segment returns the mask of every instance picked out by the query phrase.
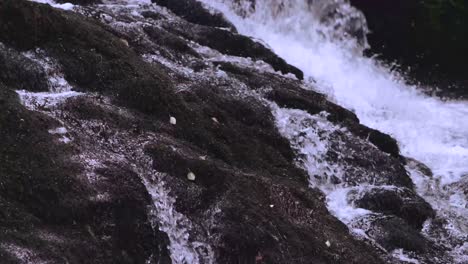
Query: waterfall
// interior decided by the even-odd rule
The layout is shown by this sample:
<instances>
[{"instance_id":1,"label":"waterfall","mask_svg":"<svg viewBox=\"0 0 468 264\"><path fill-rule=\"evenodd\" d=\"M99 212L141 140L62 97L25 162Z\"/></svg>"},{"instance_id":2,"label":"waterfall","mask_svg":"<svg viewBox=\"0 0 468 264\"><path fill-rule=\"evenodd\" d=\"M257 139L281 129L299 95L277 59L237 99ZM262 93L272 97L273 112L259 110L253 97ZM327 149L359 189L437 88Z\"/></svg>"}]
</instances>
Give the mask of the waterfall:
<instances>
[{"instance_id":1,"label":"waterfall","mask_svg":"<svg viewBox=\"0 0 468 264\"><path fill-rule=\"evenodd\" d=\"M199 0L205 4L222 12L237 28L240 33L262 41L289 63L301 69L305 75L306 82L313 82L314 87L327 95L330 99L356 113L363 124L389 134L397 140L400 146L402 155L413 158L426 164L433 172L433 178L424 176L409 163L407 168L419 194L427 200L437 211L438 216L444 218L448 224L444 227L452 238L444 238L444 242L453 238L458 241L466 241L468 230L468 212L465 194L461 187L468 177L468 101L444 100L423 94L422 87L406 84L404 76L372 58L365 57L362 52L367 46L365 35L368 31L364 17L360 11L354 8L345 0L324 1L320 0ZM466 261L467 242L455 244L446 243L459 263ZM432 239L441 242L442 238L433 235ZM343 195L329 195L329 199ZM314 169L307 168L312 175Z\"/></svg>"}]
</instances>

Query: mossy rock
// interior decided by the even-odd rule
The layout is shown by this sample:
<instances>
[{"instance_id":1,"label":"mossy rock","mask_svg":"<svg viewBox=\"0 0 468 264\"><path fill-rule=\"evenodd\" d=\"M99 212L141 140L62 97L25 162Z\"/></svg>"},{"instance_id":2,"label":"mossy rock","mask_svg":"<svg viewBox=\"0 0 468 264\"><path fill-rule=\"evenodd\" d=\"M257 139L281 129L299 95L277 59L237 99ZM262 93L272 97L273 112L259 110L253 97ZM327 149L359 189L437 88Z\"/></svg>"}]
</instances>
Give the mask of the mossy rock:
<instances>
[{"instance_id":1,"label":"mossy rock","mask_svg":"<svg viewBox=\"0 0 468 264\"><path fill-rule=\"evenodd\" d=\"M0 142L0 197L23 205L37 217L57 221L70 221L73 216L78 217L79 213L74 205L81 203L80 199L74 200L73 195L83 191L83 186L76 181L72 176L79 169L65 159L69 156L67 149L58 145L47 131L58 125L46 116L26 110L20 103L16 93L0 85L0 138L3 138Z\"/></svg>"},{"instance_id":2,"label":"mossy rock","mask_svg":"<svg viewBox=\"0 0 468 264\"><path fill-rule=\"evenodd\" d=\"M148 64L106 26L97 21L78 14L53 8L47 5L26 1L14 1L9 0L0 2L0 41L12 47L20 50L43 49L48 54L58 60L63 69L67 81L85 90L101 92L114 96L119 99L119 103L139 109L154 115L167 117L171 113L185 111L180 99L175 93L171 82L166 73L155 64Z\"/></svg>"}]
</instances>

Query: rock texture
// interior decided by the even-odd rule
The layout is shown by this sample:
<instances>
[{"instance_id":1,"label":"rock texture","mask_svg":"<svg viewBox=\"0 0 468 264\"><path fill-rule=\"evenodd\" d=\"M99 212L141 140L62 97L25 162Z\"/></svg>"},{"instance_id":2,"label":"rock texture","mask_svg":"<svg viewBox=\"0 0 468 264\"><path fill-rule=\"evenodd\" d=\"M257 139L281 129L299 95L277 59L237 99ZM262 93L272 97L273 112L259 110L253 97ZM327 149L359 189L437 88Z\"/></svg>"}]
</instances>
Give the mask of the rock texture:
<instances>
[{"instance_id":1,"label":"rock texture","mask_svg":"<svg viewBox=\"0 0 468 264\"><path fill-rule=\"evenodd\" d=\"M165 235L152 228L145 209L150 199L144 187L130 171L118 170L101 172L108 182L101 186L92 186L82 179L82 167L72 158L76 150L74 146L64 145L48 132L61 124L44 114L27 111L20 103L17 95L2 84L0 88L0 120L2 140L0 144L1 207L0 216L0 253L3 263L40 263L45 260L54 263L62 263L66 261L70 263L143 263L152 253L163 259L168 259Z\"/></svg>"},{"instance_id":2,"label":"rock texture","mask_svg":"<svg viewBox=\"0 0 468 264\"><path fill-rule=\"evenodd\" d=\"M73 263L375 263L395 262L383 250L404 249L417 252L438 252L419 232L423 221L434 216L431 207L413 192L413 185L405 170L396 141L389 136L361 125L353 113L331 102L301 81L302 73L260 43L236 33L233 27L216 13L212 14L193 1L155 1L169 9L154 4L145 6L93 5L92 1L76 1L77 4L92 4L65 11L27 1L0 1L0 60L12 63L0 65L0 136L0 204L0 254L6 263L26 262ZM323 116L335 129L326 136L330 146L321 161L343 167L342 174L331 171L308 175L297 147L307 139L301 131L296 134L298 146L278 128L278 115L285 107L312 117ZM349 196L356 206L375 211L376 221L362 220L368 234L376 243L352 235L347 227L329 212L324 193L310 184L315 180L328 182L334 187L378 186L359 196ZM403 192L387 192L378 188L387 185L398 186ZM395 234L396 225L406 231ZM319 124L311 122L306 126L313 129ZM193 7L195 12L190 16L185 12Z\"/></svg>"},{"instance_id":3,"label":"rock texture","mask_svg":"<svg viewBox=\"0 0 468 264\"><path fill-rule=\"evenodd\" d=\"M197 24L202 25L213 27L226 28L231 30L235 32L237 31L234 25L227 20L224 15L214 10L210 10L200 2L191 0L172 1L168 0L152 0L152 2L169 9L175 14L189 22Z\"/></svg>"}]
</instances>

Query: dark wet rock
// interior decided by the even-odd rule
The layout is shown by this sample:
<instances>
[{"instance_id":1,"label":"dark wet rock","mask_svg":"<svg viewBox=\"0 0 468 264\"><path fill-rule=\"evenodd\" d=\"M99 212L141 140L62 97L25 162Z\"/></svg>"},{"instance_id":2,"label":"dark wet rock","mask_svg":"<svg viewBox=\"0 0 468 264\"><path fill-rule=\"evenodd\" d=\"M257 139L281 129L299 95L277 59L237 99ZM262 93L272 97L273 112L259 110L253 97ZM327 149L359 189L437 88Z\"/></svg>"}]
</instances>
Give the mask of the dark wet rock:
<instances>
[{"instance_id":1,"label":"dark wet rock","mask_svg":"<svg viewBox=\"0 0 468 264\"><path fill-rule=\"evenodd\" d=\"M0 41L23 50L31 49L39 47L54 55L62 65L67 80L77 85L82 89L94 91L98 90L113 94L123 103L136 108L162 116L166 116L172 111L183 108L177 96L173 94L168 76L156 65L149 65L138 58L136 54L118 38L97 21L72 13L54 9L49 6L25 1L6 1L0 3Z\"/></svg>"},{"instance_id":2,"label":"dark wet rock","mask_svg":"<svg viewBox=\"0 0 468 264\"><path fill-rule=\"evenodd\" d=\"M288 141L276 131L273 117L268 107L261 104L253 98L238 99L210 84L206 83L197 87L193 87L190 93L184 91L184 98L194 115L177 117L180 122L176 134L205 150L214 154L218 158L241 168L253 168L280 171L296 171L295 175L288 172L288 176L304 181L306 180L305 174L296 170L291 163L294 157ZM217 119L218 123L212 121L213 116Z\"/></svg>"},{"instance_id":3,"label":"dark wet rock","mask_svg":"<svg viewBox=\"0 0 468 264\"><path fill-rule=\"evenodd\" d=\"M148 208L144 205L148 205L152 202L138 176L129 168L122 167L121 164L111 164L105 168L101 168L96 170L97 175L104 178L99 185L98 189L105 190L105 194L110 196L110 199L101 202L97 201L92 206L92 210L95 211L97 216L107 216L109 219L93 218L96 237L110 237L107 242L112 245L112 254L116 259L119 255L125 263L146 263L150 258L157 263L171 263L167 248L169 242L167 237L164 233L153 230L151 226L148 222L142 222L142 219L147 219L148 215Z\"/></svg>"},{"instance_id":4,"label":"dark wet rock","mask_svg":"<svg viewBox=\"0 0 468 264\"><path fill-rule=\"evenodd\" d=\"M346 128L353 136L337 131L331 135L333 139L328 155L328 160L332 163L337 163L347 168L342 179L338 181L332 175L324 176L334 182L345 182L351 185L355 185L363 183L382 185L395 185L413 188L413 184L403 165L398 146L395 140L389 136L378 131L359 124L359 121L355 114L327 100L325 96L312 90L305 90L297 80L281 77L277 75L248 68L242 68L231 63L215 62L223 70L247 84L249 88L262 93L268 98L282 107L300 109L314 115L324 112L330 113L326 118L331 122ZM345 158L340 158L340 153L347 153ZM362 143L370 142L374 147ZM340 144L340 142L347 142L347 144ZM391 157L383 153L390 153Z\"/></svg>"},{"instance_id":5,"label":"dark wet rock","mask_svg":"<svg viewBox=\"0 0 468 264\"><path fill-rule=\"evenodd\" d=\"M397 216L403 219L411 226L417 229L421 229L423 224L426 220L435 216L435 213L429 204L415 193L407 188L385 187L375 187L359 193L357 198L354 202L355 206L380 213L389 214Z\"/></svg>"},{"instance_id":6,"label":"dark wet rock","mask_svg":"<svg viewBox=\"0 0 468 264\"><path fill-rule=\"evenodd\" d=\"M445 253L445 249L421 234L415 229L407 224L405 221L400 218L393 216L372 215L364 218L362 220L360 228L363 228L368 236L376 242L387 251L391 251L399 249L408 252L412 255L418 256L418 259L427 263L440 263L446 264L453 263L454 260L449 255Z\"/></svg>"},{"instance_id":7,"label":"dark wet rock","mask_svg":"<svg viewBox=\"0 0 468 264\"><path fill-rule=\"evenodd\" d=\"M432 237L439 237L445 240L450 243L449 245L453 245L456 247L462 247L466 242L468 238L468 234L463 234L461 233L453 237L453 229L448 229L443 227L449 226L453 224L449 219L443 217L443 216L438 215L433 219L426 225L424 230L426 235ZM443 261L433 258L441 263L453 263L455 260L449 261ZM463 256L463 249L461 253Z\"/></svg>"},{"instance_id":8,"label":"dark wet rock","mask_svg":"<svg viewBox=\"0 0 468 264\"><path fill-rule=\"evenodd\" d=\"M366 234L372 238L380 245L387 250L391 251L397 249L402 249L410 251L423 253L429 250L429 241L420 234L417 230L412 228L403 220L397 217L389 216L376 216L371 219L366 219L365 221L371 222L369 230L366 230Z\"/></svg>"},{"instance_id":9,"label":"dark wet rock","mask_svg":"<svg viewBox=\"0 0 468 264\"><path fill-rule=\"evenodd\" d=\"M167 261L166 239L163 234L153 230L146 213L149 200L135 174L122 175L124 170L118 172L101 172L111 181L105 186L90 186L82 174L82 167L72 159L74 149L59 142L48 130L61 125L56 121L45 115L27 110L20 104L16 94L0 83L0 135L2 139L0 143L0 219L0 253L3 263L16 263L15 254L26 254L31 262L49 261L56 263L66 262L71 263L91 263L84 260L92 260L92 263L142 263L153 254L155 259ZM105 195L110 199L103 202L91 198Z\"/></svg>"},{"instance_id":10,"label":"dark wet rock","mask_svg":"<svg viewBox=\"0 0 468 264\"><path fill-rule=\"evenodd\" d=\"M220 243L214 245L219 255L217 259L221 263L253 262L260 257L265 263L284 263L290 261L302 261L306 263L353 262L371 263L380 261L373 253L363 256L357 255L348 250L349 246L361 251L365 245L358 242L350 242L346 227L328 216L322 202L325 197L316 190L309 190L304 185L281 180L284 176L238 169L211 156L201 159L205 153L166 140L147 149L154 157L155 167L176 177L169 180L175 188L173 190L178 196L178 208L194 220L201 217L200 211L217 212L214 216L216 220L210 227L211 232ZM185 178L190 169L196 176L196 180L192 183ZM327 248L326 241L330 242L331 246Z\"/></svg>"},{"instance_id":11,"label":"dark wet rock","mask_svg":"<svg viewBox=\"0 0 468 264\"><path fill-rule=\"evenodd\" d=\"M3 86L0 86L1 97L3 101L0 105L2 109L0 117L2 141L0 143L2 181L2 197L24 203L35 216L55 221L63 221L69 217L77 216L69 205L82 202L74 199L68 201L63 197L68 193L72 196L67 196L68 200L81 190L80 184L69 175L62 175L63 172L77 173L77 169L73 164L69 164L60 156L66 156L66 150L62 147L57 147L57 144L51 144L52 139L47 130L58 124L43 115L29 113L20 103L16 93Z\"/></svg>"},{"instance_id":12,"label":"dark wet rock","mask_svg":"<svg viewBox=\"0 0 468 264\"><path fill-rule=\"evenodd\" d=\"M260 150L256 155L246 155L248 150L245 145L236 151L236 141L220 143L226 151L244 153L244 158L234 155L231 160L224 160L224 155L213 150L197 147L197 141L184 134L193 133L194 129L174 132L177 127L188 121L178 117L176 126L161 124L149 126L150 121L142 119L146 116L140 114L128 120L113 117L120 110L97 105L98 100L70 100L64 107L62 113L65 117L78 123L91 119L105 127L107 136L95 143L98 149L111 147L117 141L115 151L122 147L120 142L136 137L142 138L136 142L147 142L146 151L153 159L154 169L167 174L165 180L173 195L177 197L176 210L190 217L194 229L190 235L195 238L209 232L211 241L219 241L212 246L216 253L216 261L221 263L252 262L259 256L267 263L282 263L291 259L312 263L345 262L350 259L355 262L370 263L382 263L375 253L358 254L354 252L366 252L366 245L353 239L345 226L330 215L325 207L323 194L315 189L309 189L304 181L304 172L287 164L279 150L269 147L276 142L262 142L254 131L261 131L264 124L249 123L256 128L246 132L247 125L228 116L216 115L220 126L225 122L235 123L244 129L240 130L235 126L238 143L244 141L260 144L258 148L268 148L278 159L274 165L266 166L266 162L270 160L266 153ZM112 165L112 170L98 170L99 174L109 178L109 184L125 185L128 180L113 183L114 177L132 173L117 165ZM121 196L134 199L140 196L137 189L122 190ZM138 124L139 130L126 136L130 120L143 123ZM159 131L159 136L145 140L145 135L152 131ZM189 171L196 175L195 181L188 181L187 176ZM193 126L204 120L194 120L188 126ZM235 98L225 97L223 102L227 103ZM248 159L253 159L258 165L251 164ZM209 118L211 126L218 126ZM118 154L132 156L132 152ZM218 135L224 135L226 130L221 130ZM284 145L286 153L292 152ZM327 248L326 241L333 245ZM205 104L208 109L210 99ZM251 134L251 139L243 137ZM253 105L242 105L247 108ZM265 111L262 116L270 113ZM92 140L86 144L93 144Z\"/></svg>"},{"instance_id":13,"label":"dark wet rock","mask_svg":"<svg viewBox=\"0 0 468 264\"><path fill-rule=\"evenodd\" d=\"M261 91L263 89L267 88L272 90L266 91L267 97L282 107L302 109L313 115L325 111L330 113L329 117L330 121L339 122L345 122L349 120L350 123L355 123L359 121L355 114L327 100L326 96L315 91L302 89L300 81L284 78L268 72L262 73L249 68L243 68L232 63L224 62L214 62L223 70L234 75L246 83L252 89Z\"/></svg>"},{"instance_id":14,"label":"dark wet rock","mask_svg":"<svg viewBox=\"0 0 468 264\"><path fill-rule=\"evenodd\" d=\"M406 157L406 159L405 157L408 166L418 171L423 175L429 177L433 178L433 173L431 169L426 165L418 160Z\"/></svg>"},{"instance_id":15,"label":"dark wet rock","mask_svg":"<svg viewBox=\"0 0 468 264\"><path fill-rule=\"evenodd\" d=\"M272 74L264 74L260 75L249 69L243 69L230 63L217 62L221 69L234 74L243 80L256 90L268 87L273 90L267 92L267 97L282 107L300 109L304 110L313 115L324 111L330 113L327 118L330 121L344 125L354 134L364 139L368 140L378 148L384 152L388 153L394 157L400 158L400 154L399 147L395 139L388 135L376 130L359 124L359 120L354 113L338 105L332 103L323 95L314 91L302 89L298 82L293 81L283 78L278 77Z\"/></svg>"},{"instance_id":16,"label":"dark wet rock","mask_svg":"<svg viewBox=\"0 0 468 264\"><path fill-rule=\"evenodd\" d=\"M43 69L33 61L13 49L7 47L0 43L0 82L15 88L19 90L22 89L33 91L47 91L49 88L48 84L45 78L45 73Z\"/></svg>"},{"instance_id":17,"label":"dark wet rock","mask_svg":"<svg viewBox=\"0 0 468 264\"><path fill-rule=\"evenodd\" d=\"M160 28L154 27L145 27L144 30L148 37L158 45L165 47L167 47L172 50L171 54L181 54L179 53L187 54L198 57L198 53L189 46L186 41L175 35Z\"/></svg>"},{"instance_id":18,"label":"dark wet rock","mask_svg":"<svg viewBox=\"0 0 468 264\"><path fill-rule=\"evenodd\" d=\"M331 135L332 141L330 148L327 154L327 161L338 164L345 168L342 177L342 181L348 185L355 186L362 184L367 184L380 186L383 185L391 185L413 189L414 185L411 179L406 171L404 166L399 159L396 159L368 144L367 140L353 137L348 134L337 131ZM342 144L339 142L346 142L346 144ZM345 156L341 153L347 153Z\"/></svg>"},{"instance_id":19,"label":"dark wet rock","mask_svg":"<svg viewBox=\"0 0 468 264\"><path fill-rule=\"evenodd\" d=\"M249 57L255 60L262 60L271 65L276 71L280 71L284 74L291 73L295 75L298 79L303 79L304 76L301 70L293 66L288 64L282 59L262 44L251 39L251 38L221 29L204 26L193 26L182 23L170 23L165 25L164 24L165 29L175 33L203 45L219 51L224 54L242 57Z\"/></svg>"},{"instance_id":20,"label":"dark wet rock","mask_svg":"<svg viewBox=\"0 0 468 264\"><path fill-rule=\"evenodd\" d=\"M389 154L394 157L400 159L404 162L404 158L400 156L400 150L397 141L389 135L381 132L377 130L363 126L362 126L351 129L353 132L358 135L362 138L366 138L368 140L378 148L384 152Z\"/></svg>"},{"instance_id":21,"label":"dark wet rock","mask_svg":"<svg viewBox=\"0 0 468 264\"><path fill-rule=\"evenodd\" d=\"M466 26L468 15L467 2L462 0L456 1L423 0L411 1L400 0L396 1L390 0L375 1L371 0L351 0L352 4L365 13L371 33L368 36L372 54L380 54L382 59L391 62L395 61L402 65L404 72L408 71L411 77L424 84L435 85L442 89L441 95L447 96L464 97L468 96L466 88L467 81L466 62L468 55L466 48L468 41L468 32Z\"/></svg>"},{"instance_id":22,"label":"dark wet rock","mask_svg":"<svg viewBox=\"0 0 468 264\"><path fill-rule=\"evenodd\" d=\"M192 23L213 27L217 27L230 29L233 32L237 32L235 26L224 17L224 15L214 10L208 10L201 2L194 0L180 0L176 1L170 0L152 0L152 2L165 7L169 9L177 15L182 18Z\"/></svg>"},{"instance_id":23,"label":"dark wet rock","mask_svg":"<svg viewBox=\"0 0 468 264\"><path fill-rule=\"evenodd\" d=\"M465 174L464 176L460 182L458 183L456 183L458 187L458 189L462 191L465 196L468 196L468 179Z\"/></svg>"},{"instance_id":24,"label":"dark wet rock","mask_svg":"<svg viewBox=\"0 0 468 264\"><path fill-rule=\"evenodd\" d=\"M143 17L148 18L155 20L159 20L164 18L165 17L161 14L157 12L146 10L147 11L142 11L141 14Z\"/></svg>"},{"instance_id":25,"label":"dark wet rock","mask_svg":"<svg viewBox=\"0 0 468 264\"><path fill-rule=\"evenodd\" d=\"M370 142L372 143L384 152L388 153L395 157L399 157L400 155L399 147L397 141L389 135L381 132L377 130L369 128L369 132L368 137Z\"/></svg>"}]
</instances>

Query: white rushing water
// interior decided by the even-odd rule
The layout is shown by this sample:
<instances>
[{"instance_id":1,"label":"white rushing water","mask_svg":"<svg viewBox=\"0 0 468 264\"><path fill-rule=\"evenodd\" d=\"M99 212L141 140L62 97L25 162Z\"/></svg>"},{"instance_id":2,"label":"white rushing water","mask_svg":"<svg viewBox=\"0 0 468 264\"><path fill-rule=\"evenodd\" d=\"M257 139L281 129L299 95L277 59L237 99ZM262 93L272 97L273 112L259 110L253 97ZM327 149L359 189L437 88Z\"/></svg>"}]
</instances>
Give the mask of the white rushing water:
<instances>
[{"instance_id":1,"label":"white rushing water","mask_svg":"<svg viewBox=\"0 0 468 264\"><path fill-rule=\"evenodd\" d=\"M60 68L57 62L47 56L44 50L38 49L37 50L24 52L23 55L28 58L38 63L43 69L46 75L49 88L49 91L45 92L32 92L25 90L18 90L17 92L23 104L28 108L32 110L44 110L53 107L71 97L82 95L81 93L74 91L72 86L65 80L65 77Z\"/></svg>"},{"instance_id":2,"label":"white rushing water","mask_svg":"<svg viewBox=\"0 0 468 264\"><path fill-rule=\"evenodd\" d=\"M468 232L468 213L466 199L460 185L468 176L468 101L445 101L426 95L416 86L407 85L402 76L371 58L363 57L362 52L367 44L363 36L367 29L365 20L360 12L349 5L346 0L259 0L253 1L199 0L207 5L221 11L237 28L241 34L248 35L265 43L289 63L298 67L304 72L306 81L316 82L315 87L339 104L355 112L363 124L387 133L397 139L403 155L421 161L431 169L434 175L432 179L424 176L413 168L408 169L419 193L437 209L439 215L449 220L446 228L451 235L463 240ZM453 250L459 262L468 261L465 254L468 243L462 244ZM254 1L257 8L251 8Z\"/></svg>"},{"instance_id":3,"label":"white rushing water","mask_svg":"<svg viewBox=\"0 0 468 264\"><path fill-rule=\"evenodd\" d=\"M69 10L73 9L74 5L70 3L65 3L61 4L57 3L53 0L29 0L32 1L40 3L47 4L48 4L56 8L64 9L65 10Z\"/></svg>"}]
</instances>

